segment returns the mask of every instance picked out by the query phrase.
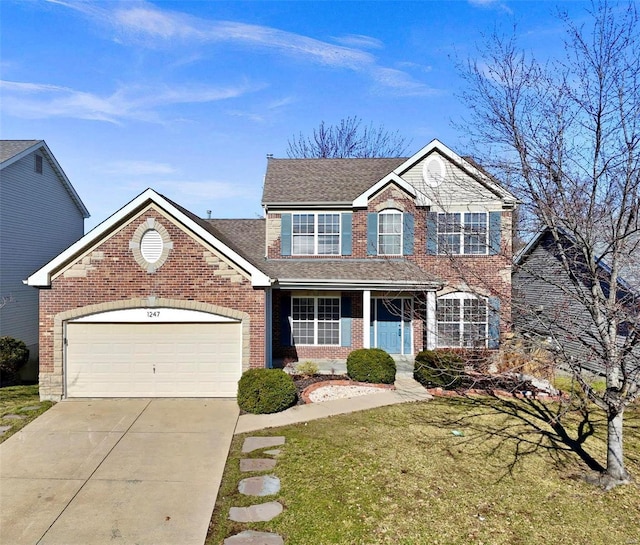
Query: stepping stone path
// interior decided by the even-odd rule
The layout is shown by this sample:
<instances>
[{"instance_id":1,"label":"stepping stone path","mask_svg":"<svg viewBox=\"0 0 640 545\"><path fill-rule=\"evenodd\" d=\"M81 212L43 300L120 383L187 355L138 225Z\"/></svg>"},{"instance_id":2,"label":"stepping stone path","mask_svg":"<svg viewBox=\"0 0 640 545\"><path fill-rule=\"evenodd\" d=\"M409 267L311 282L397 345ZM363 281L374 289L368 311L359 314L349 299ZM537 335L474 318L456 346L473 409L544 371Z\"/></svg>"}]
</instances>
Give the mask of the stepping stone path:
<instances>
[{"instance_id":1,"label":"stepping stone path","mask_svg":"<svg viewBox=\"0 0 640 545\"><path fill-rule=\"evenodd\" d=\"M2 435L7 432L7 431L11 429L12 426L0 426L0 435Z\"/></svg>"},{"instance_id":2,"label":"stepping stone path","mask_svg":"<svg viewBox=\"0 0 640 545\"><path fill-rule=\"evenodd\" d=\"M26 416L22 415L13 414L9 414L4 416L1 418L8 420L22 420L26 418Z\"/></svg>"},{"instance_id":3,"label":"stepping stone path","mask_svg":"<svg viewBox=\"0 0 640 545\"><path fill-rule=\"evenodd\" d=\"M271 520L283 512L283 507L279 502L274 501L243 507L231 507L229 513L229 519L238 522L265 522ZM277 494L280 489L280 481L278 477L271 475L265 475L245 478L241 480L238 486L239 493L251 496L266 496ZM247 530L223 540L225 545L284 545L283 537L273 533ZM281 453L281 449L272 449L272 447L284 445L286 439L281 436L274 437L249 437L245 439L242 449L244 454L263 449L271 449L262 453L273 456L277 456ZM275 468L277 460L269 458L246 458L240 460L240 472L267 471Z\"/></svg>"},{"instance_id":4,"label":"stepping stone path","mask_svg":"<svg viewBox=\"0 0 640 545\"><path fill-rule=\"evenodd\" d=\"M276 477L268 475L266 476L260 476L252 477L241 480L238 486L239 492L245 495L256 496L266 496L278 493L280 489L280 480Z\"/></svg>"},{"instance_id":5,"label":"stepping stone path","mask_svg":"<svg viewBox=\"0 0 640 545\"><path fill-rule=\"evenodd\" d=\"M272 459L240 459L240 472L262 471L270 470L274 468L276 464L276 460Z\"/></svg>"},{"instance_id":6,"label":"stepping stone path","mask_svg":"<svg viewBox=\"0 0 640 545\"><path fill-rule=\"evenodd\" d=\"M284 541L282 537L278 535L266 532L259 532L248 530L224 540L223 545L283 545Z\"/></svg>"}]
</instances>

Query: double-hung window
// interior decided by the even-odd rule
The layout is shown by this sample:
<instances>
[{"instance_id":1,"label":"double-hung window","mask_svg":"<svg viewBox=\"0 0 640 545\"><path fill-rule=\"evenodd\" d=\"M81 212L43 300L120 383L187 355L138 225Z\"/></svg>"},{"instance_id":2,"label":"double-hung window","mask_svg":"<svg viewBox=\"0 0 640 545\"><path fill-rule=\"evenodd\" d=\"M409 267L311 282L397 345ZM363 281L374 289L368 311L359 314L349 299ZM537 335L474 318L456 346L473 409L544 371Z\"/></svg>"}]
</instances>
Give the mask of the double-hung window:
<instances>
[{"instance_id":1,"label":"double-hung window","mask_svg":"<svg viewBox=\"0 0 640 545\"><path fill-rule=\"evenodd\" d=\"M436 311L438 332L438 347L486 347L488 336L488 311L486 298L463 293L455 293L438 298Z\"/></svg>"},{"instance_id":2,"label":"double-hung window","mask_svg":"<svg viewBox=\"0 0 640 545\"><path fill-rule=\"evenodd\" d=\"M294 345L340 345L340 297L292 297L292 332Z\"/></svg>"},{"instance_id":3,"label":"double-hung window","mask_svg":"<svg viewBox=\"0 0 640 545\"><path fill-rule=\"evenodd\" d=\"M403 214L395 210L384 210L378 214L378 255L402 255L402 242Z\"/></svg>"},{"instance_id":4,"label":"double-hung window","mask_svg":"<svg viewBox=\"0 0 640 545\"><path fill-rule=\"evenodd\" d=\"M438 214L437 224L438 240L438 254L486 255L488 250L488 228L487 213L481 212L479 213L448 213Z\"/></svg>"},{"instance_id":5,"label":"double-hung window","mask_svg":"<svg viewBox=\"0 0 640 545\"><path fill-rule=\"evenodd\" d=\"M340 214L320 213L318 214L310 213L304 214L293 214L292 221L292 253L296 255L340 255Z\"/></svg>"}]
</instances>

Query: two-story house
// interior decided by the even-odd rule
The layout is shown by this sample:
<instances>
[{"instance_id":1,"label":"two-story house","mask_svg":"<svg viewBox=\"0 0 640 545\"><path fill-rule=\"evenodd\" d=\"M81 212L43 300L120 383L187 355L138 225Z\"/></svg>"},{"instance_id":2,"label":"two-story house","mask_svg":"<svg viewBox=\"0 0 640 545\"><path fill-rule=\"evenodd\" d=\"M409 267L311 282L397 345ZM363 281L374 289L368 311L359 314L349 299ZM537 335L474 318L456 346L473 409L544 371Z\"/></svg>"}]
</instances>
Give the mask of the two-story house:
<instances>
[{"instance_id":1,"label":"two-story house","mask_svg":"<svg viewBox=\"0 0 640 545\"><path fill-rule=\"evenodd\" d=\"M30 351L30 362L22 372L23 379L36 379L37 373L38 345L38 293L22 283L28 276L82 236L84 232L84 219L89 217L88 211L58 162L45 142L41 140L0 140L0 336L9 336L24 341Z\"/></svg>"},{"instance_id":2,"label":"two-story house","mask_svg":"<svg viewBox=\"0 0 640 545\"><path fill-rule=\"evenodd\" d=\"M263 195L264 219L204 220L149 189L29 278L30 285L49 288L41 291L42 322L41 343L48 345L41 359L41 392L43 397L82 396L234 396L239 375L248 368L279 365L284 359L345 359L352 349L375 346L397 355L410 356L427 347L498 347L501 325L509 322L511 282L511 217L517 200L476 165L435 140L410 158L377 159L268 159Z\"/></svg>"}]
</instances>

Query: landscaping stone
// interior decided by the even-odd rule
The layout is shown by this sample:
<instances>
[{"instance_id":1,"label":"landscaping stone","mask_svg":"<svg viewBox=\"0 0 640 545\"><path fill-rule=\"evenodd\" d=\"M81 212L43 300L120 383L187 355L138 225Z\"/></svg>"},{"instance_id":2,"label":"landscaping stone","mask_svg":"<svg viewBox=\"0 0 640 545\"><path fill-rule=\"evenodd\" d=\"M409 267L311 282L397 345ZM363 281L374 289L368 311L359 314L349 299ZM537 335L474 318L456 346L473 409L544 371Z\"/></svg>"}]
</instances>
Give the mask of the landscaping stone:
<instances>
[{"instance_id":1,"label":"landscaping stone","mask_svg":"<svg viewBox=\"0 0 640 545\"><path fill-rule=\"evenodd\" d=\"M276 457L280 455L282 451L280 450L282 449L274 449L270 450L264 451L264 455L265 454L273 456L277 456Z\"/></svg>"},{"instance_id":2,"label":"landscaping stone","mask_svg":"<svg viewBox=\"0 0 640 545\"><path fill-rule=\"evenodd\" d=\"M248 530L224 540L223 545L283 545L284 541L282 537L276 534L265 532L259 532Z\"/></svg>"},{"instance_id":3,"label":"landscaping stone","mask_svg":"<svg viewBox=\"0 0 640 545\"><path fill-rule=\"evenodd\" d=\"M270 502L246 507L231 507L229 513L229 519L236 522L265 522L271 520L283 512L283 506L278 502Z\"/></svg>"},{"instance_id":4,"label":"landscaping stone","mask_svg":"<svg viewBox=\"0 0 640 545\"><path fill-rule=\"evenodd\" d=\"M3 435L7 431L11 429L11 426L0 426L0 435Z\"/></svg>"},{"instance_id":5,"label":"landscaping stone","mask_svg":"<svg viewBox=\"0 0 640 545\"><path fill-rule=\"evenodd\" d=\"M240 459L240 471L242 472L261 471L270 470L274 468L276 464L276 460L272 459Z\"/></svg>"},{"instance_id":6,"label":"landscaping stone","mask_svg":"<svg viewBox=\"0 0 640 545\"><path fill-rule=\"evenodd\" d=\"M26 418L26 416L14 414L10 414L2 417L3 419L10 420L22 420Z\"/></svg>"},{"instance_id":7,"label":"landscaping stone","mask_svg":"<svg viewBox=\"0 0 640 545\"><path fill-rule=\"evenodd\" d=\"M278 493L280 489L280 482L279 478L269 475L261 476L252 477L241 480L238 486L239 492L245 495L256 496L266 496Z\"/></svg>"},{"instance_id":8,"label":"landscaping stone","mask_svg":"<svg viewBox=\"0 0 640 545\"><path fill-rule=\"evenodd\" d=\"M283 445L285 442L285 438L282 436L276 436L274 437L250 437L246 438L243 444L242 451L244 453L252 452L252 451L260 449Z\"/></svg>"}]
</instances>

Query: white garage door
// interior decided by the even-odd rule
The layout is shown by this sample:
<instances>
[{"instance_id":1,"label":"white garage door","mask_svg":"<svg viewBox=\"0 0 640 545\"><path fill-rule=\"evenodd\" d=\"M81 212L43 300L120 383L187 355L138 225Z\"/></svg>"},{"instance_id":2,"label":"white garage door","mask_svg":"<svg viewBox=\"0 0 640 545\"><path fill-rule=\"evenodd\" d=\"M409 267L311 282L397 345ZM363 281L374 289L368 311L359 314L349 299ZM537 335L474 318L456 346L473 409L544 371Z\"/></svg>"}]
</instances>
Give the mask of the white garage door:
<instances>
[{"instance_id":1,"label":"white garage door","mask_svg":"<svg viewBox=\"0 0 640 545\"><path fill-rule=\"evenodd\" d=\"M241 374L241 326L238 322L219 323L67 323L66 370L67 397L236 397L237 383Z\"/></svg>"}]
</instances>

